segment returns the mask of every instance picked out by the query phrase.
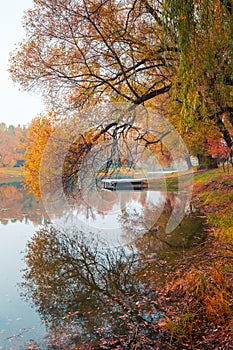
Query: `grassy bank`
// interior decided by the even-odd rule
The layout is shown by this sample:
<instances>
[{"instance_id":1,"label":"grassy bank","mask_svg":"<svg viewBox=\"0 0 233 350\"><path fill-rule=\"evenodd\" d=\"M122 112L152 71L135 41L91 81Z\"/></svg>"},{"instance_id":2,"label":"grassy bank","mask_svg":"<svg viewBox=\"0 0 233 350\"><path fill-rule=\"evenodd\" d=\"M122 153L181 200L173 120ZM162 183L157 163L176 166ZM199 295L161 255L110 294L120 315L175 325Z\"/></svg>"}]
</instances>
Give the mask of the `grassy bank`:
<instances>
[{"instance_id":1,"label":"grassy bank","mask_svg":"<svg viewBox=\"0 0 233 350\"><path fill-rule=\"evenodd\" d=\"M18 167L0 167L0 176L23 176L23 173L22 168Z\"/></svg>"},{"instance_id":2,"label":"grassy bank","mask_svg":"<svg viewBox=\"0 0 233 350\"><path fill-rule=\"evenodd\" d=\"M174 276L169 276L165 288L166 292L164 296L170 303L164 303L163 307L168 310L166 319L162 323L162 333L168 349L233 349L233 172L231 168L229 174L225 173L221 168L195 174L194 180L193 203L207 219L207 240L194 250L191 256L179 261ZM160 349L164 348L161 342Z\"/></svg>"},{"instance_id":3,"label":"grassy bank","mask_svg":"<svg viewBox=\"0 0 233 350\"><path fill-rule=\"evenodd\" d=\"M200 199L200 204L201 210L206 216L209 223L213 228L215 237L220 239L225 242L233 243L233 171L231 168L229 174L226 173L221 169L210 170L210 171L198 174L195 177L195 188L194 193L196 201Z\"/></svg>"},{"instance_id":4,"label":"grassy bank","mask_svg":"<svg viewBox=\"0 0 233 350\"><path fill-rule=\"evenodd\" d=\"M21 168L7 167L3 167L5 168L0 168L0 184L3 183L9 183L22 181L24 176Z\"/></svg>"}]
</instances>

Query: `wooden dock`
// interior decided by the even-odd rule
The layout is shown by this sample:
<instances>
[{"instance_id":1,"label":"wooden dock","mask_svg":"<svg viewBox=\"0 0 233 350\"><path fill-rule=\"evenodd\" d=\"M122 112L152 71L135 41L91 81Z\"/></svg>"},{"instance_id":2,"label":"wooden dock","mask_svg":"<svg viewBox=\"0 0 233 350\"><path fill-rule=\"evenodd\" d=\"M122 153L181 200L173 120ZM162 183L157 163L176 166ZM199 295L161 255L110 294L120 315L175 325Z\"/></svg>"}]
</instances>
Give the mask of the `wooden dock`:
<instances>
[{"instance_id":1,"label":"wooden dock","mask_svg":"<svg viewBox=\"0 0 233 350\"><path fill-rule=\"evenodd\" d=\"M124 179L102 179L103 185L104 185L104 189L111 190L136 190L140 190L147 189L148 187L148 183L147 179L138 179L126 178Z\"/></svg>"}]
</instances>

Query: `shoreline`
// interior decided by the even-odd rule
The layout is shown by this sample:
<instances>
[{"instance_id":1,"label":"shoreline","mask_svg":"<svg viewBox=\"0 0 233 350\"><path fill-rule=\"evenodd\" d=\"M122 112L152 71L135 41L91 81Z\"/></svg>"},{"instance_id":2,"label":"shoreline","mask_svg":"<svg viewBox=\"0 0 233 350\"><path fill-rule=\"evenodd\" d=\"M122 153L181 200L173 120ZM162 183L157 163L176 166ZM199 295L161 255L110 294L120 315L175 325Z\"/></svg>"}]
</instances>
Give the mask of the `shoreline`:
<instances>
[{"instance_id":1,"label":"shoreline","mask_svg":"<svg viewBox=\"0 0 233 350\"><path fill-rule=\"evenodd\" d=\"M24 180L24 176L23 172L20 168L16 168L10 167L12 168L0 168L0 184L9 184L18 182L22 182Z\"/></svg>"}]
</instances>

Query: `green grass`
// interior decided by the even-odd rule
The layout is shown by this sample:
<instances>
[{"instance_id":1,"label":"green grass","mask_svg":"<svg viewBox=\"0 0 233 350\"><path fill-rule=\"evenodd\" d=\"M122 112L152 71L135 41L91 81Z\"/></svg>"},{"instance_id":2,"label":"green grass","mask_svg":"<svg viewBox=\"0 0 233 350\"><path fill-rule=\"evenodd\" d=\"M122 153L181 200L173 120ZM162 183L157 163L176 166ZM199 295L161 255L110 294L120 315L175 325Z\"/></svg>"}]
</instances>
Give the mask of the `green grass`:
<instances>
[{"instance_id":1,"label":"green grass","mask_svg":"<svg viewBox=\"0 0 233 350\"><path fill-rule=\"evenodd\" d=\"M16 168L12 167L7 168L3 167L5 168L0 168L0 184L3 184L17 183L22 181L24 177L23 173L21 168Z\"/></svg>"},{"instance_id":2,"label":"green grass","mask_svg":"<svg viewBox=\"0 0 233 350\"><path fill-rule=\"evenodd\" d=\"M197 173L194 178L195 189L199 189L196 195L200 200L200 208L204 209L209 223L214 229L221 231L221 237L227 239L227 236L232 236L233 232L233 171L231 168L229 174L225 172L220 168ZM195 190L194 195L195 197Z\"/></svg>"},{"instance_id":3,"label":"green grass","mask_svg":"<svg viewBox=\"0 0 233 350\"><path fill-rule=\"evenodd\" d=\"M232 228L233 224L233 214L231 213L227 213L229 214L224 216L214 213L213 215L213 213L207 215L209 223L215 227L220 229L224 230L224 231L229 229Z\"/></svg>"},{"instance_id":4,"label":"green grass","mask_svg":"<svg viewBox=\"0 0 233 350\"><path fill-rule=\"evenodd\" d=\"M22 169L21 168L9 167L3 167L1 168L0 166L0 177L5 176L13 176L22 177L23 175Z\"/></svg>"},{"instance_id":5,"label":"green grass","mask_svg":"<svg viewBox=\"0 0 233 350\"><path fill-rule=\"evenodd\" d=\"M222 168L217 168L219 169L214 169L203 171L198 172L195 174L194 175L195 181L201 183L205 183L207 184L208 182L217 180L228 175L226 172L224 172ZM230 169L229 175L233 175L233 169ZM229 181L230 183L230 180L226 180Z\"/></svg>"}]
</instances>

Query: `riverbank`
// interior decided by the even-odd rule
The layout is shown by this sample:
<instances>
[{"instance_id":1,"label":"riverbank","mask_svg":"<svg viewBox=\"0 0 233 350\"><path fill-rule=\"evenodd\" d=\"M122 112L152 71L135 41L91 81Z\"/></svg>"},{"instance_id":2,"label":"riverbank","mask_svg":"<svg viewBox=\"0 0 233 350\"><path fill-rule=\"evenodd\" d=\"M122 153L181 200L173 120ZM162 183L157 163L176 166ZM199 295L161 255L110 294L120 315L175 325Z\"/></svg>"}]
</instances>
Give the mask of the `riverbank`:
<instances>
[{"instance_id":1,"label":"riverbank","mask_svg":"<svg viewBox=\"0 0 233 350\"><path fill-rule=\"evenodd\" d=\"M3 167L1 168L0 169L0 184L7 183L11 183L20 182L22 181L24 177L23 172L21 168L11 167Z\"/></svg>"},{"instance_id":2,"label":"riverbank","mask_svg":"<svg viewBox=\"0 0 233 350\"><path fill-rule=\"evenodd\" d=\"M127 324L134 330L130 338L128 333L120 337L113 334L108 338L103 337L97 347L88 346L84 349L129 349L148 350L152 349L163 350L228 350L233 349L233 222L232 218L233 208L233 170L231 169L229 174L224 173L222 169L211 170L194 173L194 187L192 199L192 205L207 222L202 229L205 233L205 239L198 244L185 251L181 252L171 270L167 259L156 256L148 261L147 256L144 262L142 258L141 265L145 267L139 272L140 282L144 283L144 297L134 305L138 314L145 315L144 304L149 303L151 309L148 313L152 319L140 317L133 321L131 319ZM175 188L178 179L170 179ZM199 232L201 237L204 232Z\"/></svg>"},{"instance_id":3,"label":"riverbank","mask_svg":"<svg viewBox=\"0 0 233 350\"><path fill-rule=\"evenodd\" d=\"M196 174L195 179L195 184L193 200L195 201L196 205L198 205L198 201L200 201L200 208L202 212L207 218L209 223L212 227L216 238L223 240L223 242L233 242L233 169L230 169L229 175L221 169L210 170L199 174Z\"/></svg>"},{"instance_id":4,"label":"riverbank","mask_svg":"<svg viewBox=\"0 0 233 350\"><path fill-rule=\"evenodd\" d=\"M199 209L201 214L206 217L207 221L206 231L207 235L205 242L195 249L189 257L185 256L177 262L177 268L172 277L168 276L166 285L164 287L163 303L162 307L166 310L166 316L159 325L159 330L161 334L161 339L158 343L158 349L233 349L233 224L233 172L231 168L229 174L224 173L222 169L215 169L195 174L194 181L194 188L192 202L195 207Z\"/></svg>"}]
</instances>

